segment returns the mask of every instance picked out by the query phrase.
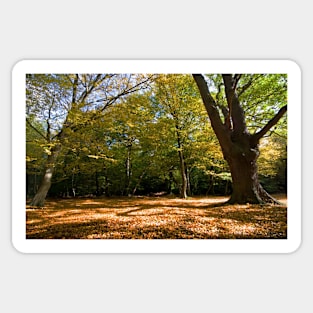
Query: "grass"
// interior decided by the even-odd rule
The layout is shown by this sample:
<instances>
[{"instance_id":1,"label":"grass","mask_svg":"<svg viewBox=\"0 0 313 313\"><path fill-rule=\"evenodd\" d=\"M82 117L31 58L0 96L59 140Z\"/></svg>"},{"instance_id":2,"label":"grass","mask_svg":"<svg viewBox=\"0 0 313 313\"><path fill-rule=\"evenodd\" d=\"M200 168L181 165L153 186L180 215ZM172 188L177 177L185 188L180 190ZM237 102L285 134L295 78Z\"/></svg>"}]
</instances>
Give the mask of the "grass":
<instances>
[{"instance_id":1,"label":"grass","mask_svg":"<svg viewBox=\"0 0 313 313\"><path fill-rule=\"evenodd\" d=\"M287 200L285 195L274 195L281 201L283 205L222 205L228 199L224 197L193 197L186 200L168 197L98 198L86 199L48 199L43 209L34 209L26 205L26 239L33 239L287 239Z\"/></svg>"}]
</instances>

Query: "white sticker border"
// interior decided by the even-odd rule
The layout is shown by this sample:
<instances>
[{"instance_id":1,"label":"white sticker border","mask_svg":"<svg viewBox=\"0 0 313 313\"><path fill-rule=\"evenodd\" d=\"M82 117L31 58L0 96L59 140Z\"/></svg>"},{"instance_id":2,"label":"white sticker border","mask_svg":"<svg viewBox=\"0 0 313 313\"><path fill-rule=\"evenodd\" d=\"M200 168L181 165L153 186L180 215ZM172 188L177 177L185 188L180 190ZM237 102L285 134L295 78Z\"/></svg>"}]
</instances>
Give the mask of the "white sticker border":
<instances>
[{"instance_id":1,"label":"white sticker border","mask_svg":"<svg viewBox=\"0 0 313 313\"><path fill-rule=\"evenodd\" d=\"M301 136L301 69L294 61L288 60L22 60L13 67L12 74L12 243L16 250L23 253L290 253L296 251L301 245ZM189 240L185 239L165 240L156 239L152 240L97 240L71 239L65 240L55 239L26 239L26 221L25 202L26 198L25 163L26 143L25 122L25 74L30 73L102 73L109 73L212 73L286 73L288 77L288 181L288 211L287 215L288 239L213 239Z\"/></svg>"}]
</instances>

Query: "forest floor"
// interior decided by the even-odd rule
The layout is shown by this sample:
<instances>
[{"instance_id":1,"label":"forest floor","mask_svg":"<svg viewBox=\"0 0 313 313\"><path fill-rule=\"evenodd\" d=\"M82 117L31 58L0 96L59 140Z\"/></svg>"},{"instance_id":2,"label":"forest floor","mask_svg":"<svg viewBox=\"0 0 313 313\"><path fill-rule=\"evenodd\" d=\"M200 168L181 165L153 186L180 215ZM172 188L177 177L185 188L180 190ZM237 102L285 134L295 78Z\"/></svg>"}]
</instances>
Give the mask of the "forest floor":
<instances>
[{"instance_id":1,"label":"forest floor","mask_svg":"<svg viewBox=\"0 0 313 313\"><path fill-rule=\"evenodd\" d=\"M222 205L227 201L227 197L193 197L185 200L171 197L93 198L47 199L45 207L40 209L35 209L26 205L26 239L33 239L237 239L287 239L287 200L286 195L274 195L283 205Z\"/></svg>"}]
</instances>

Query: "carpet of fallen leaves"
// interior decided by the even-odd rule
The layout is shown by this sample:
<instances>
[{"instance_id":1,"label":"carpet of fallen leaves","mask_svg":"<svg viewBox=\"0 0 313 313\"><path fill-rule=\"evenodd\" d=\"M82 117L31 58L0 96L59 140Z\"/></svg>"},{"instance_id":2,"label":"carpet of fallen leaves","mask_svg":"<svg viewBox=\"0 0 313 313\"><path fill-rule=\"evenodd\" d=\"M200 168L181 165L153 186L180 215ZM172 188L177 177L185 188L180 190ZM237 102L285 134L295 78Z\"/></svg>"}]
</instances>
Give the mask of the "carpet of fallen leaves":
<instances>
[{"instance_id":1,"label":"carpet of fallen leaves","mask_svg":"<svg viewBox=\"0 0 313 313\"><path fill-rule=\"evenodd\" d=\"M195 197L184 200L176 198L164 197L101 198L83 199L48 199L44 208L36 209L26 206L26 239L33 239L287 239L287 200L285 195L275 195L283 205L224 205L227 197Z\"/></svg>"}]
</instances>

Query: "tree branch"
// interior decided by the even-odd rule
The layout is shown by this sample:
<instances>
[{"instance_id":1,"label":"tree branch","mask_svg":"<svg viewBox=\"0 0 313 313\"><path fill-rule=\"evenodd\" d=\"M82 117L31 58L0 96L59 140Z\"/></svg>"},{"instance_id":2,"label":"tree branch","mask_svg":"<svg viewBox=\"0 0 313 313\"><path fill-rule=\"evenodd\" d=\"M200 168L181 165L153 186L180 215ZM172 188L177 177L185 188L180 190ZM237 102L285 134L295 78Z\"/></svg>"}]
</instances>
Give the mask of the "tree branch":
<instances>
[{"instance_id":1,"label":"tree branch","mask_svg":"<svg viewBox=\"0 0 313 313\"><path fill-rule=\"evenodd\" d=\"M78 74L75 74L75 76L73 84L72 102L72 106L73 105L76 103L77 99L77 95L78 79Z\"/></svg>"},{"instance_id":2,"label":"tree branch","mask_svg":"<svg viewBox=\"0 0 313 313\"><path fill-rule=\"evenodd\" d=\"M26 118L26 121L31 128L37 132L40 136L46 140L47 140L46 136L42 134L39 130L32 125L28 118Z\"/></svg>"},{"instance_id":3,"label":"tree branch","mask_svg":"<svg viewBox=\"0 0 313 313\"><path fill-rule=\"evenodd\" d=\"M237 86L238 83L242 75L243 74L235 74L234 76L232 88L234 89L232 90L236 90Z\"/></svg>"},{"instance_id":4,"label":"tree branch","mask_svg":"<svg viewBox=\"0 0 313 313\"><path fill-rule=\"evenodd\" d=\"M271 128L277 124L280 119L285 113L287 110L287 105L285 105L285 106L281 108L275 116L263 127L260 131L256 133L252 136L255 141L259 141Z\"/></svg>"},{"instance_id":5,"label":"tree branch","mask_svg":"<svg viewBox=\"0 0 313 313\"><path fill-rule=\"evenodd\" d=\"M113 105L117 100L127 95L137 91L145 88L143 85L148 82L151 81L154 76L153 74L149 75L146 79L127 89L125 89L118 93L118 95L112 97L108 99L109 98L103 98L88 102L84 104L87 105L104 102L101 109L100 109L96 111L90 112L90 118L80 123L72 123L70 122L66 119L64 123L64 126L60 133L55 136L61 138L63 135L64 128L70 129L74 132L75 132L79 129L84 127L88 124L89 124L91 120L95 120L101 117L101 113L106 110L109 106ZM114 76L115 75L106 75L105 78L110 78ZM96 79L93 83L93 88L95 87L96 81ZM100 83L100 77L96 78L98 79L97 83ZM103 78L101 80L102 81L105 79Z\"/></svg>"},{"instance_id":6,"label":"tree branch","mask_svg":"<svg viewBox=\"0 0 313 313\"><path fill-rule=\"evenodd\" d=\"M225 127L222 121L214 100L209 90L206 82L204 78L201 74L192 74L195 81L197 85L199 90L205 107L211 122L212 127L221 145L222 149L227 149L225 148L230 145L229 139L230 141L229 133Z\"/></svg>"},{"instance_id":7,"label":"tree branch","mask_svg":"<svg viewBox=\"0 0 313 313\"><path fill-rule=\"evenodd\" d=\"M236 74L234 79L231 74L223 74L222 76L223 78L225 89L226 96L229 109L229 113L231 118L231 123L233 127L234 132L239 133L243 133L247 131L246 126L245 116L237 95L235 91L236 86L239 80L238 75L237 76Z\"/></svg>"},{"instance_id":8,"label":"tree branch","mask_svg":"<svg viewBox=\"0 0 313 313\"><path fill-rule=\"evenodd\" d=\"M84 103L89 94L91 94L94 88L96 87L102 82L109 77L106 75L102 77L101 74L97 74L93 81L92 80L88 87L87 84L84 91L80 96L78 102L80 103Z\"/></svg>"},{"instance_id":9,"label":"tree branch","mask_svg":"<svg viewBox=\"0 0 313 313\"><path fill-rule=\"evenodd\" d=\"M240 87L238 87L237 91L238 95L238 99L252 84L252 83L258 79L258 77L256 78L254 78L254 75L252 75L248 82L244 85Z\"/></svg>"},{"instance_id":10,"label":"tree branch","mask_svg":"<svg viewBox=\"0 0 313 313\"><path fill-rule=\"evenodd\" d=\"M112 105L113 104L120 98L127 95L145 88L141 86L143 85L152 79L154 75L150 75L149 77L133 86L120 92L118 95L114 96L110 99L99 99L93 102L96 102L107 101L103 107L104 108L100 109L100 112L104 111L107 107Z\"/></svg>"}]
</instances>

